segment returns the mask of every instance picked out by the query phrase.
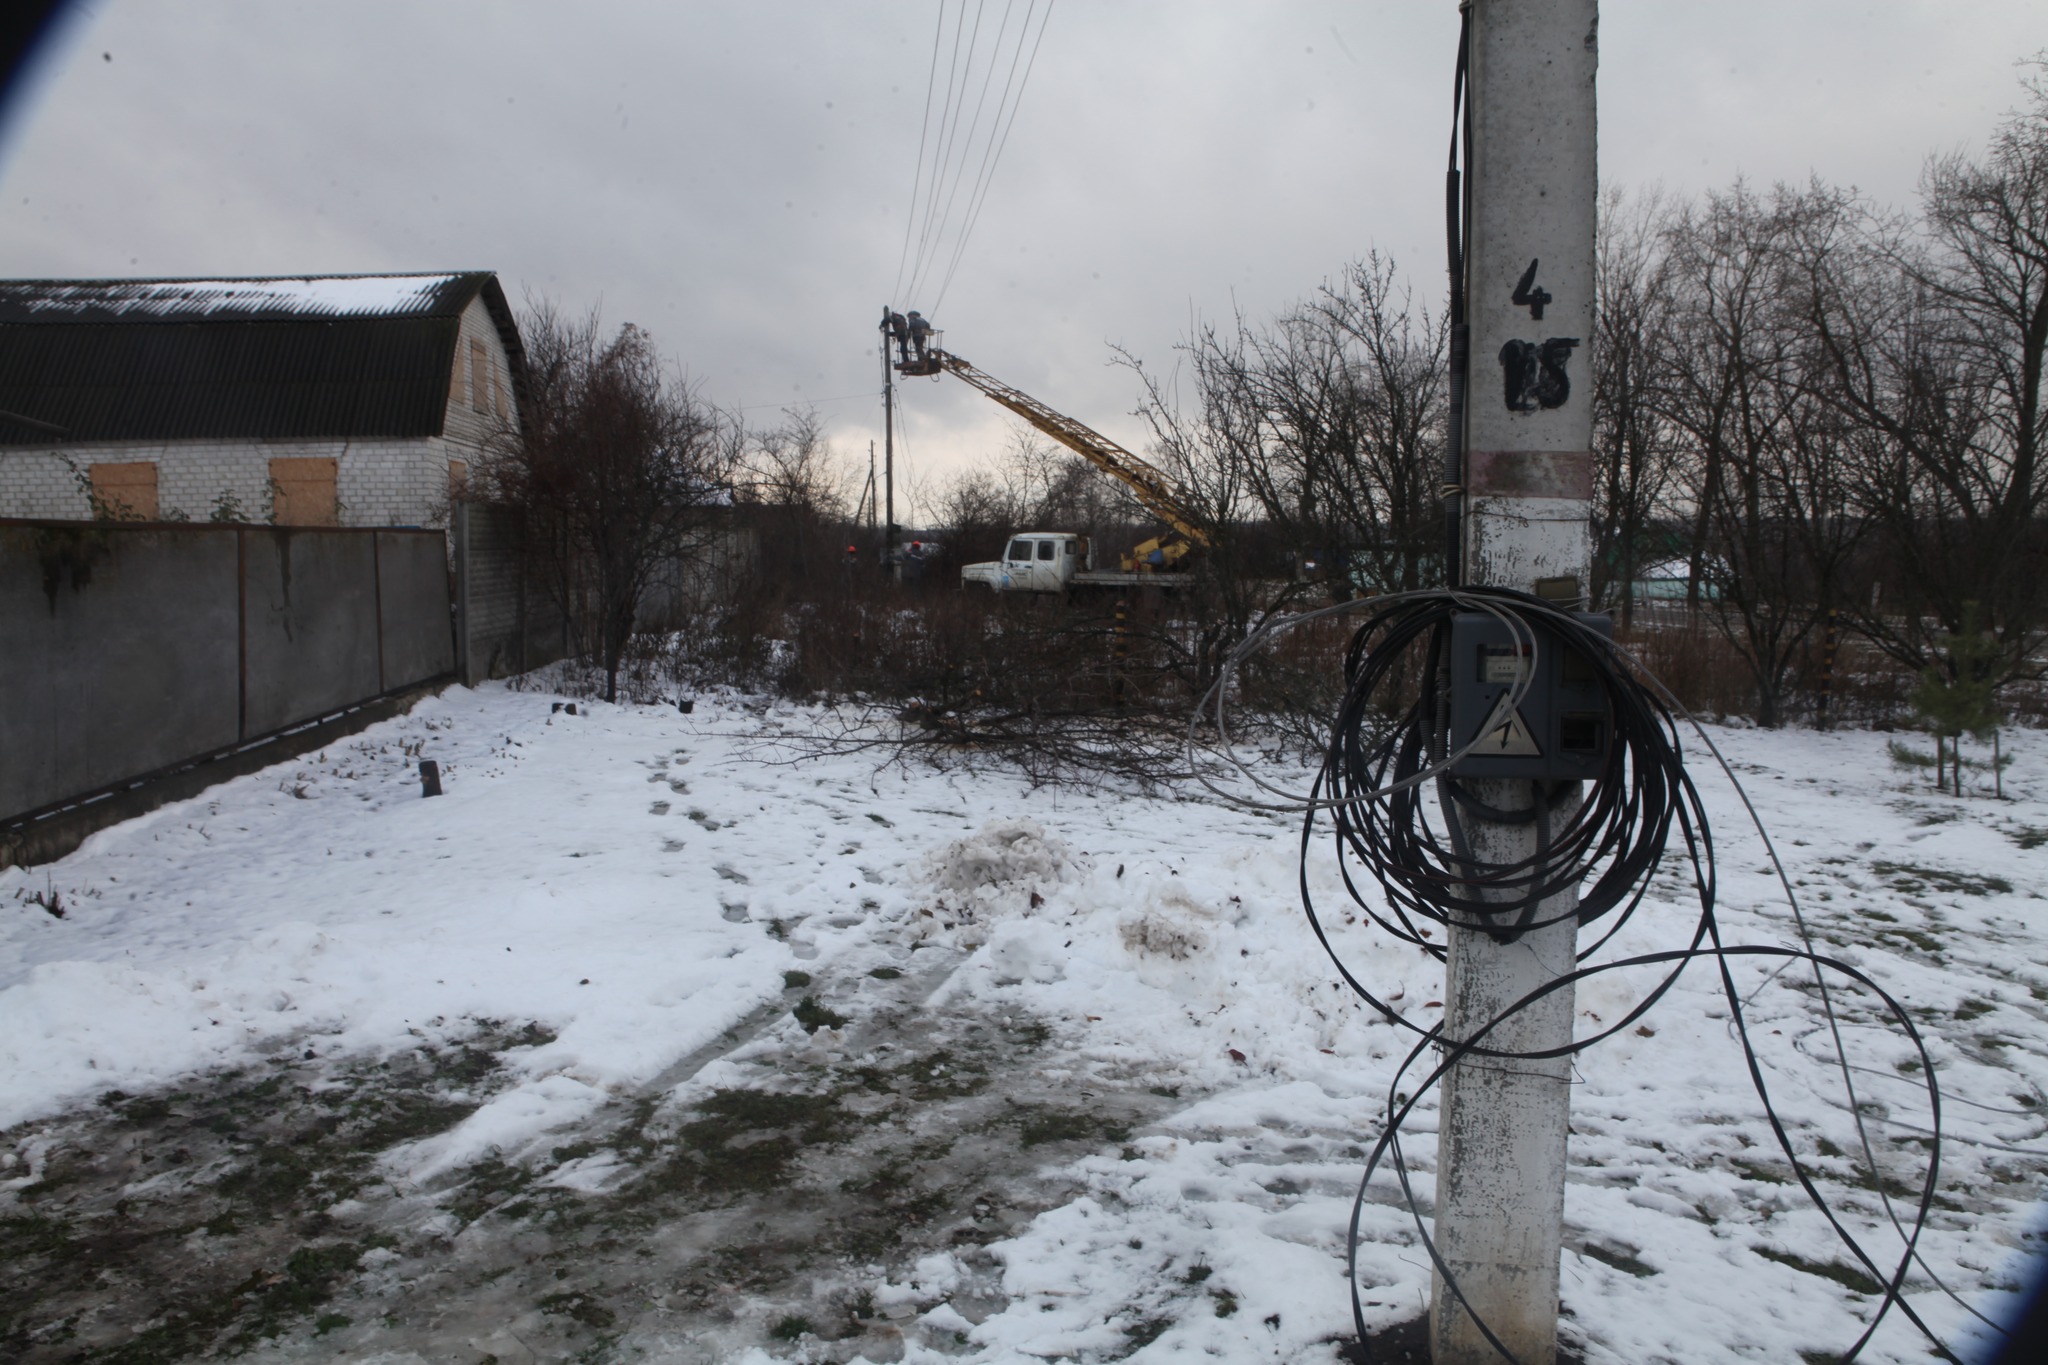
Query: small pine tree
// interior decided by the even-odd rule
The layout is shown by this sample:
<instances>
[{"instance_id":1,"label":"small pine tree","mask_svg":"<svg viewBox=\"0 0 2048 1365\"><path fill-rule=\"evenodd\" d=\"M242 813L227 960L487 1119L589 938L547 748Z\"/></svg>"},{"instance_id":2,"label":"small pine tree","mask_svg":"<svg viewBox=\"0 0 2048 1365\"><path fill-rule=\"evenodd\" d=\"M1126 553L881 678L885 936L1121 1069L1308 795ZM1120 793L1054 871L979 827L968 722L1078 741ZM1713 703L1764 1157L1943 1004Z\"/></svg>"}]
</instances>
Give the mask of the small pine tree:
<instances>
[{"instance_id":1,"label":"small pine tree","mask_svg":"<svg viewBox=\"0 0 2048 1365\"><path fill-rule=\"evenodd\" d=\"M1956 746L1965 733L1980 742L1995 742L2002 720L1996 697L1996 672L2001 650L1995 635L1985 626L1977 603L1966 603L1961 630L1943 635L1940 660L1921 673L1919 684L1908 698L1918 724L1935 738L1937 787L1943 790L1948 773L1952 770L1954 794L1961 795L1961 761Z\"/></svg>"}]
</instances>

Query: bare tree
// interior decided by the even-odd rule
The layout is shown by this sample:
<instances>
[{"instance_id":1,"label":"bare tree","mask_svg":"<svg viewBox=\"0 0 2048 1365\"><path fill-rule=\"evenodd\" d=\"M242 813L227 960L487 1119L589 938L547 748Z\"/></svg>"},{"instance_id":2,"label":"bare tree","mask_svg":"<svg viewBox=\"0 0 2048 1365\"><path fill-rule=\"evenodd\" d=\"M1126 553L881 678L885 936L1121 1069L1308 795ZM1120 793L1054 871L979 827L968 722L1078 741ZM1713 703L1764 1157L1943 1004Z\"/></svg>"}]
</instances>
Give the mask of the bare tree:
<instances>
[{"instance_id":1,"label":"bare tree","mask_svg":"<svg viewBox=\"0 0 2048 1365\"><path fill-rule=\"evenodd\" d=\"M583 642L606 673L606 700L617 699L617 677L648 588L669 565L698 555L731 498L727 484L738 448L727 425L662 363L649 335L628 323L606 339L596 311L571 320L544 303L532 307L522 325L530 365L522 432L502 434L485 455L480 482L485 497L521 511L529 543Z\"/></svg>"},{"instance_id":2,"label":"bare tree","mask_svg":"<svg viewBox=\"0 0 2048 1365\"><path fill-rule=\"evenodd\" d=\"M1595 474L1590 599L1596 606L1618 607L1623 628L1633 625L1634 584L1649 561L1673 556L1679 548L1658 532L1680 456L1680 435L1658 401L1659 385L1665 382L1675 321L1671 273L1665 247L1666 207L1658 193L1628 197L1612 189L1601 200L1596 265L1596 337L1592 350Z\"/></svg>"},{"instance_id":3,"label":"bare tree","mask_svg":"<svg viewBox=\"0 0 2048 1365\"><path fill-rule=\"evenodd\" d=\"M1813 393L1814 364L1799 324L1796 246L1801 239L1827 235L1847 212L1844 198L1819 186L1804 193L1781 189L1765 199L1741 184L1679 213L1667 236L1677 281L1676 339L1668 356L1659 404L1691 447L1692 593L1706 589L1704 608L1749 667L1756 690L1758 723L1773 727L1784 720L1784 694L1808 636L1817 623L1861 524L1847 515L1847 473L1839 426Z\"/></svg>"},{"instance_id":4,"label":"bare tree","mask_svg":"<svg viewBox=\"0 0 2048 1365\"><path fill-rule=\"evenodd\" d=\"M1858 501L1882 532L1886 572L1880 600L1861 599L1861 626L1879 647L1913 670L1948 666L1944 641L1966 634L1966 621L1979 611L2001 646L1996 671L2001 680L2034 672L2028 661L2048 632L2048 574L2044 574L2042 518L2048 417L2042 410L2042 376L2048 360L2048 91L2038 78L2027 84L2032 107L2007 119L1981 163L1955 153L1932 159L1923 178L1922 234L1871 215L1860 240L1811 259L1808 314L1831 370L1828 395L1865 436Z\"/></svg>"},{"instance_id":5,"label":"bare tree","mask_svg":"<svg viewBox=\"0 0 2048 1365\"><path fill-rule=\"evenodd\" d=\"M1373 527L1365 545L1373 583L1384 588L1414 589L1442 576L1440 477L1448 394L1448 320L1414 304L1411 291L1399 282L1395 263L1374 253L1350 267L1341 285L1323 287L1309 309L1343 345L1355 392L1357 444L1333 449L1341 462L1319 473L1331 496L1351 502L1347 517L1358 530Z\"/></svg>"},{"instance_id":6,"label":"bare tree","mask_svg":"<svg viewBox=\"0 0 2048 1365\"><path fill-rule=\"evenodd\" d=\"M815 409L788 409L781 424L748 432L734 474L736 494L768 548L769 577L810 581L840 559L841 532L848 526L848 470L836 459ZM738 430L738 421L727 419L726 430Z\"/></svg>"},{"instance_id":7,"label":"bare tree","mask_svg":"<svg viewBox=\"0 0 2048 1365\"><path fill-rule=\"evenodd\" d=\"M1442 575L1438 492L1447 390L1447 332L1444 320L1416 307L1393 262L1374 253L1262 330L1238 316L1230 330L1205 327L1181 347L1197 392L1200 417L1183 435L1199 435L1211 462L1228 459L1241 490L1301 554L1322 564L1334 593L1341 598L1360 586L1383 591L1415 588Z\"/></svg>"},{"instance_id":8,"label":"bare tree","mask_svg":"<svg viewBox=\"0 0 2048 1365\"><path fill-rule=\"evenodd\" d=\"M1203 361L1200 340L1187 348L1196 361L1197 390L1191 412L1182 408L1175 389L1126 351L1118 354L1144 387L1138 412L1155 434L1146 456L1175 485L1185 515L1202 530L1208 543L1192 561L1194 579L1157 642L1172 657L1171 668L1182 680L1190 700L1203 694L1219 674L1223 659L1245 637L1258 614L1283 604L1302 589L1266 527L1254 523L1261 501L1255 482L1262 474L1256 410L1245 406L1242 390L1218 376L1212 361Z\"/></svg>"}]
</instances>

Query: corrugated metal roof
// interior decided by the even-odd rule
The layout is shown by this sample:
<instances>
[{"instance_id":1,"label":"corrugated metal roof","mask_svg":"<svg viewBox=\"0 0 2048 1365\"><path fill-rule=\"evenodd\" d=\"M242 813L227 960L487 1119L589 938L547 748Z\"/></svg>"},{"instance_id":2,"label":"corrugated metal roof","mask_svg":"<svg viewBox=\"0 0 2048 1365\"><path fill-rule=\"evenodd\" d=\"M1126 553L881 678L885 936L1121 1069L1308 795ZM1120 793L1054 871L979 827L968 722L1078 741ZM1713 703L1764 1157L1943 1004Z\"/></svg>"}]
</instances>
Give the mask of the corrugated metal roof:
<instances>
[{"instance_id":1,"label":"corrugated metal roof","mask_svg":"<svg viewBox=\"0 0 2048 1365\"><path fill-rule=\"evenodd\" d=\"M432 436L443 429L462 311L481 293L511 357L513 394L524 397L524 357L512 316L494 274L460 274L237 280L0 281L0 445L203 439L298 439Z\"/></svg>"},{"instance_id":2,"label":"corrugated metal roof","mask_svg":"<svg viewBox=\"0 0 2048 1365\"><path fill-rule=\"evenodd\" d=\"M204 280L164 279L0 281L0 323L72 322L123 319L280 320L315 317L393 317L458 315L475 294L475 273L444 273L436 274L324 276Z\"/></svg>"}]
</instances>

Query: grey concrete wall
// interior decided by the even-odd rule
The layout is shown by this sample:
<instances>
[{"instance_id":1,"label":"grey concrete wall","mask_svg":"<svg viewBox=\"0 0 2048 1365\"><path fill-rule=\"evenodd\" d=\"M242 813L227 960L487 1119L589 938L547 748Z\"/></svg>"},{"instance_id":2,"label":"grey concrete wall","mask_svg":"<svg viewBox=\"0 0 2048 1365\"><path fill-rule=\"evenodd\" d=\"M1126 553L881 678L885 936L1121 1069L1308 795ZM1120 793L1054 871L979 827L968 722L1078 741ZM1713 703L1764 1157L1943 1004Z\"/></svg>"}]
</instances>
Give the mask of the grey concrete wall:
<instances>
[{"instance_id":1,"label":"grey concrete wall","mask_svg":"<svg viewBox=\"0 0 2048 1365\"><path fill-rule=\"evenodd\" d=\"M641 630L678 630L710 608L733 602L745 582L754 575L761 551L757 529L729 521L709 529L690 557L666 560L651 577L636 616Z\"/></svg>"},{"instance_id":2,"label":"grey concrete wall","mask_svg":"<svg viewBox=\"0 0 2048 1365\"><path fill-rule=\"evenodd\" d=\"M451 514L451 537L456 565L456 605L457 671L467 685L518 671L516 638L520 618L518 561L508 533L506 516L480 504L458 503Z\"/></svg>"},{"instance_id":3,"label":"grey concrete wall","mask_svg":"<svg viewBox=\"0 0 2048 1365\"><path fill-rule=\"evenodd\" d=\"M245 646L244 731L249 735L268 733L379 694L377 594L374 535L336 536L307 535L302 530L277 528L242 532Z\"/></svg>"},{"instance_id":4,"label":"grey concrete wall","mask_svg":"<svg viewBox=\"0 0 2048 1365\"><path fill-rule=\"evenodd\" d=\"M439 533L221 526L144 526L74 523L0 523L0 821L90 794L450 672L453 656L444 539Z\"/></svg>"},{"instance_id":5,"label":"grey concrete wall","mask_svg":"<svg viewBox=\"0 0 2048 1365\"><path fill-rule=\"evenodd\" d=\"M379 531L375 536L378 580L379 631L382 642L380 691L387 692L451 673L454 668L454 639L450 611L448 556L442 537Z\"/></svg>"},{"instance_id":6,"label":"grey concrete wall","mask_svg":"<svg viewBox=\"0 0 2048 1365\"><path fill-rule=\"evenodd\" d=\"M68 527L0 526L0 816L38 807L238 741L238 620L235 535L149 530L116 531L88 524Z\"/></svg>"}]
</instances>

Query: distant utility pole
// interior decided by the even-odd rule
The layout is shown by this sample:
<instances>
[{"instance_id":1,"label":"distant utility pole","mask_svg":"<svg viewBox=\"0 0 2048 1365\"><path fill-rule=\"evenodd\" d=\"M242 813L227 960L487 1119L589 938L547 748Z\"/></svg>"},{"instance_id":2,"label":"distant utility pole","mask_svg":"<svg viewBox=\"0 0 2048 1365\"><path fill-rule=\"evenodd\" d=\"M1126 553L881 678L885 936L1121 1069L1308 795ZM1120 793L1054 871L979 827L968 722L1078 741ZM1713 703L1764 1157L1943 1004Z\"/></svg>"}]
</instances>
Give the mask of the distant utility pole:
<instances>
[{"instance_id":1,"label":"distant utility pole","mask_svg":"<svg viewBox=\"0 0 2048 1365\"><path fill-rule=\"evenodd\" d=\"M1591 376L1587 350L1593 336L1597 0L1461 0L1469 21L1469 245L1464 274L1470 365L1464 435L1463 581L1527 590L1575 607L1589 573L1592 476ZM1474 1312L1521 1365L1555 1365L1570 1063L1472 1056L1446 1074L1441 1101L1435 1239L1458 1293L1437 1275L1430 1324L1435 1365L1495 1365L1503 1358L1473 1322ZM1469 1038L1525 996L1574 968L1576 892L1545 900L1534 918L1564 920L1502 941L1481 927L1453 927L1448 932L1445 1039ZM1579 807L1577 790L1544 791L1528 780L1469 781L1473 796L1497 810L1538 813L1515 824L1462 817L1475 861L1503 864L1534 858ZM1555 992L1486 1036L1481 1045L1498 1051L1539 1051L1569 1044L1575 1011L1572 991Z\"/></svg>"},{"instance_id":2,"label":"distant utility pole","mask_svg":"<svg viewBox=\"0 0 2048 1365\"><path fill-rule=\"evenodd\" d=\"M899 572L897 549L899 529L894 512L893 489L893 371L890 360L890 316L893 308L885 306L881 328L881 354L885 404L884 473L885 500L883 565L893 575Z\"/></svg>"},{"instance_id":3,"label":"distant utility pole","mask_svg":"<svg viewBox=\"0 0 2048 1365\"><path fill-rule=\"evenodd\" d=\"M871 536L875 528L877 507L875 498L876 490L876 463L874 442L870 440L870 466L864 498L868 526Z\"/></svg>"}]
</instances>

